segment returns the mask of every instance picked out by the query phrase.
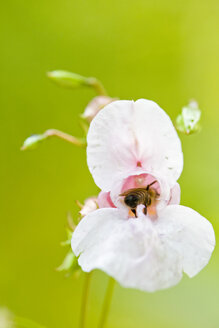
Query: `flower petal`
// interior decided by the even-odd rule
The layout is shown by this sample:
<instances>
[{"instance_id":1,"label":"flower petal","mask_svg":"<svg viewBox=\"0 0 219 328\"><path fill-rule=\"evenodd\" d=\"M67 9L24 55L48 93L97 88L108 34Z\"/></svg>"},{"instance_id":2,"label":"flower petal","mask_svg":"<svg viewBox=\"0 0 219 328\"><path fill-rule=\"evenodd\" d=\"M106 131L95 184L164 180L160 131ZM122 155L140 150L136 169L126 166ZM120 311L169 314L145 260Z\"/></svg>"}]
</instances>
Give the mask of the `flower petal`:
<instances>
[{"instance_id":1,"label":"flower petal","mask_svg":"<svg viewBox=\"0 0 219 328\"><path fill-rule=\"evenodd\" d=\"M183 165L183 158L180 141L169 117L157 104L152 101L141 99L135 102L133 101L116 101L108 105L98 113L91 123L88 135L88 141L87 154L88 166L97 185L104 191L110 191L118 176L121 178L123 174L127 176L129 172L134 170L138 167L155 175L161 176L165 176L171 187L174 185L181 173Z\"/></svg>"},{"instance_id":2,"label":"flower petal","mask_svg":"<svg viewBox=\"0 0 219 328\"><path fill-rule=\"evenodd\" d=\"M101 109L108 104L116 100L117 99L106 96L97 96L90 101L85 109L84 113L81 116L85 119L90 123L92 120Z\"/></svg>"},{"instance_id":3,"label":"flower petal","mask_svg":"<svg viewBox=\"0 0 219 328\"><path fill-rule=\"evenodd\" d=\"M86 199L82 208L79 213L82 215L80 216L85 216L89 213L97 209L98 207L97 198L95 197L88 197L90 198Z\"/></svg>"},{"instance_id":4,"label":"flower petal","mask_svg":"<svg viewBox=\"0 0 219 328\"><path fill-rule=\"evenodd\" d=\"M98 195L97 201L99 208L106 208L111 207L109 208L114 208L116 207L112 201L110 194L110 192L105 192L101 191Z\"/></svg>"},{"instance_id":5,"label":"flower petal","mask_svg":"<svg viewBox=\"0 0 219 328\"><path fill-rule=\"evenodd\" d=\"M168 243L170 248L174 248L178 252L182 259L183 271L190 277L192 277L202 270L207 265L215 246L215 237L213 228L210 222L192 209L184 206L176 205L171 205L166 207L157 221L157 226L156 228L163 242Z\"/></svg>"},{"instance_id":6,"label":"flower petal","mask_svg":"<svg viewBox=\"0 0 219 328\"><path fill-rule=\"evenodd\" d=\"M178 205L180 204L181 192L180 186L177 182L173 187L170 192L170 199L168 203L169 205L173 205L174 204Z\"/></svg>"},{"instance_id":7,"label":"flower petal","mask_svg":"<svg viewBox=\"0 0 219 328\"><path fill-rule=\"evenodd\" d=\"M72 243L72 248L77 257L79 255L79 264L84 271L88 272L97 268L102 270L119 281L121 285L151 292L157 290L167 288L178 283L182 276L182 267L180 259L176 250L172 248L168 249L169 245L161 241L154 227L154 223L145 217L134 219L122 219L118 209L107 208L101 209L91 213L80 222L73 234Z\"/></svg>"},{"instance_id":8,"label":"flower petal","mask_svg":"<svg viewBox=\"0 0 219 328\"><path fill-rule=\"evenodd\" d=\"M167 288L176 284L180 281L183 271L192 277L198 273L208 263L215 244L215 238L213 229L209 221L193 210L186 207L175 205L171 205L166 207L161 216L155 222L142 215L137 219L128 219L122 218L118 209L106 208L95 211L86 216L79 224L73 234L72 241L72 248L74 252L79 258L79 264L84 271L88 272L94 269L100 269L116 279L125 287L135 288L151 292L161 289Z\"/></svg>"}]
</instances>

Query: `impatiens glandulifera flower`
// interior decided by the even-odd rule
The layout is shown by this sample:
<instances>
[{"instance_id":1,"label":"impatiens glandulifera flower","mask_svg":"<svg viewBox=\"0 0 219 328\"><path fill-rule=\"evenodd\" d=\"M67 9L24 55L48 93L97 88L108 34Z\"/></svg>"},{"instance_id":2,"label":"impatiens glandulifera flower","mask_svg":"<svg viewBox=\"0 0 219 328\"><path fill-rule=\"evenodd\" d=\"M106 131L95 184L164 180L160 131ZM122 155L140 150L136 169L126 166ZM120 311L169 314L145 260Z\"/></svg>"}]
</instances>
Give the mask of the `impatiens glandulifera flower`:
<instances>
[{"instance_id":1,"label":"impatiens glandulifera flower","mask_svg":"<svg viewBox=\"0 0 219 328\"><path fill-rule=\"evenodd\" d=\"M97 113L107 105L112 102L117 100L108 96L97 96L90 101L85 109L84 113L80 116L85 119L86 119L87 122L90 123Z\"/></svg>"},{"instance_id":2,"label":"impatiens glandulifera flower","mask_svg":"<svg viewBox=\"0 0 219 328\"><path fill-rule=\"evenodd\" d=\"M176 285L181 279L184 271L189 277L195 276L208 263L215 245L214 231L210 222L193 210L187 207L179 205L180 197L180 188L177 182L183 167L183 157L180 140L168 115L154 102L142 99L137 101L116 101L108 105L98 113L91 123L87 139L87 158L88 166L96 184L101 190L98 200L99 208L84 217L74 231L71 243L73 251L78 257L78 262L84 272L89 272L94 269L100 269L117 280L122 286L129 287L151 292Z\"/></svg>"}]
</instances>

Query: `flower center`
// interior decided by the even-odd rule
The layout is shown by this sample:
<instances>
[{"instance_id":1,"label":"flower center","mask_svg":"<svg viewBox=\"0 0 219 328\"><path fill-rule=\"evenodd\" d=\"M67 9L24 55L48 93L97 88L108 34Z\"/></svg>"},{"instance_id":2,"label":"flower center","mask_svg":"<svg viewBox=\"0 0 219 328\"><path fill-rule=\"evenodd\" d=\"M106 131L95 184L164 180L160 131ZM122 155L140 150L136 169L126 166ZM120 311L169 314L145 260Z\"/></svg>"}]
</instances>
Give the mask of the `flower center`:
<instances>
[{"instance_id":1,"label":"flower center","mask_svg":"<svg viewBox=\"0 0 219 328\"><path fill-rule=\"evenodd\" d=\"M120 195L123 197L123 201L126 206L129 207L129 217L137 217L137 208L140 204L144 206L143 213L152 217L156 217L156 205L158 201L160 194L160 186L158 182L155 178L150 175L146 174L142 174L138 176L131 176L126 179L123 185L122 191Z\"/></svg>"}]
</instances>

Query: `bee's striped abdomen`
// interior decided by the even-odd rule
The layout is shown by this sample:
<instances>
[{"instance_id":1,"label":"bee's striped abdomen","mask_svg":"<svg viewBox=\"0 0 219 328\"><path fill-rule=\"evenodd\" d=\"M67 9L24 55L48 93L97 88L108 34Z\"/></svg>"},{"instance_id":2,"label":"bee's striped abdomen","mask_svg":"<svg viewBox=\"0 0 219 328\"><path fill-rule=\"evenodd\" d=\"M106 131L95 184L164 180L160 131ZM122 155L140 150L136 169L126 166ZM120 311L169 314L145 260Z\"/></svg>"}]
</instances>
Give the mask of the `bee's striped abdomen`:
<instances>
[{"instance_id":1,"label":"bee's striped abdomen","mask_svg":"<svg viewBox=\"0 0 219 328\"><path fill-rule=\"evenodd\" d=\"M125 196L124 200L125 204L131 208L135 209L138 205L142 204L146 206L150 204L150 196L146 188L137 188L135 189L130 189L123 193L121 196Z\"/></svg>"}]
</instances>

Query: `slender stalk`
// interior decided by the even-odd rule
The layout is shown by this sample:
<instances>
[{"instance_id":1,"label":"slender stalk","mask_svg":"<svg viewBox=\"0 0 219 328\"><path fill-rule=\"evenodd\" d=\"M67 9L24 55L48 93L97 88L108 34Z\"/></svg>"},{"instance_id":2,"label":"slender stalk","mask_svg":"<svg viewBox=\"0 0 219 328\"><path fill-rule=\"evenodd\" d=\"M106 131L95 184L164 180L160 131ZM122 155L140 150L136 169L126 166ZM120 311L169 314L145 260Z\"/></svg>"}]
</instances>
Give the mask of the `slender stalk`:
<instances>
[{"instance_id":1,"label":"slender stalk","mask_svg":"<svg viewBox=\"0 0 219 328\"><path fill-rule=\"evenodd\" d=\"M105 296L104 302L103 304L102 311L98 328L102 328L105 327L105 323L106 324L109 312L112 299L113 292L115 284L115 280L114 279L110 277L109 280L106 293Z\"/></svg>"},{"instance_id":2,"label":"slender stalk","mask_svg":"<svg viewBox=\"0 0 219 328\"><path fill-rule=\"evenodd\" d=\"M63 132L59 130L54 129L50 129L46 131L45 130L44 134L46 137L50 137L55 136L64 140L77 146L83 146L85 145L85 141L81 139L79 139L75 137Z\"/></svg>"},{"instance_id":3,"label":"slender stalk","mask_svg":"<svg viewBox=\"0 0 219 328\"><path fill-rule=\"evenodd\" d=\"M89 78L88 77L88 81L89 85L93 87L97 93L99 95L103 96L107 96L107 93L102 83L97 79L93 77Z\"/></svg>"},{"instance_id":4,"label":"slender stalk","mask_svg":"<svg viewBox=\"0 0 219 328\"><path fill-rule=\"evenodd\" d=\"M85 320L87 312L87 305L89 290L90 288L91 272L85 275L84 287L83 291L81 307L80 319L79 324L79 328L84 328L85 326Z\"/></svg>"}]
</instances>

